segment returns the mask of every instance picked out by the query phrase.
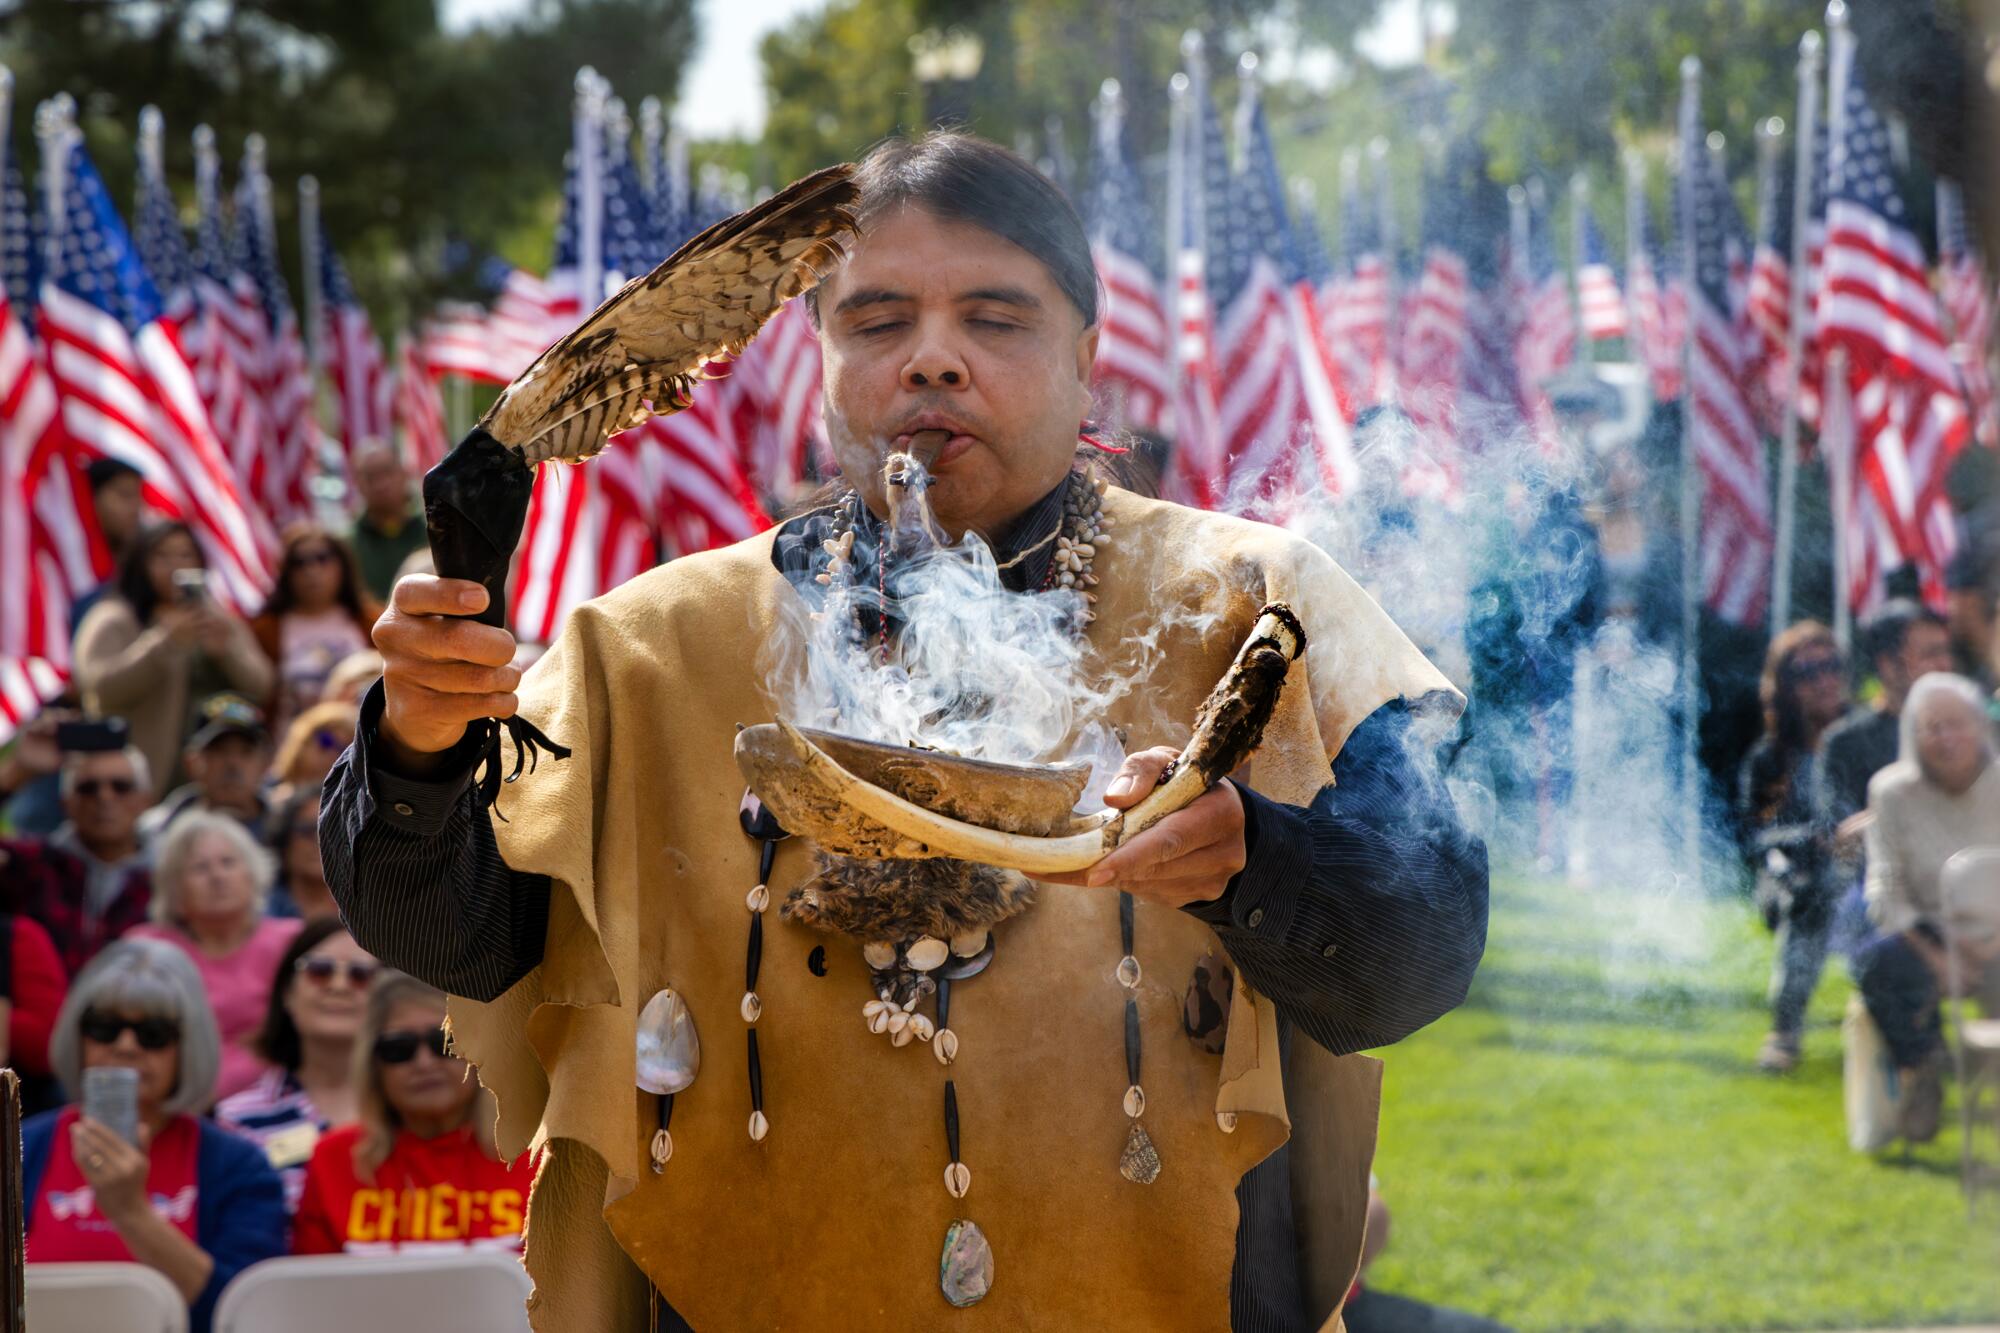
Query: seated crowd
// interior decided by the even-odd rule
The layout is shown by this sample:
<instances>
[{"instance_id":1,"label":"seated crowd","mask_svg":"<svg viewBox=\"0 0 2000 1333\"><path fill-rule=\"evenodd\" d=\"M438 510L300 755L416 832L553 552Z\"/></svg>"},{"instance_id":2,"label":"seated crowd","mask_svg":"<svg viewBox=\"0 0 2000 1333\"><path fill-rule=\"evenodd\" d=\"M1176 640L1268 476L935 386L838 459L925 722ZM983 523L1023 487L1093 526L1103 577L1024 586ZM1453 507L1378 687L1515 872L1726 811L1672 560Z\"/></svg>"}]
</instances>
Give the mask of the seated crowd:
<instances>
[{"instance_id":1,"label":"seated crowd","mask_svg":"<svg viewBox=\"0 0 2000 1333\"><path fill-rule=\"evenodd\" d=\"M1864 623L1860 632L1872 697L1860 707L1850 705L1850 668L1829 629L1813 621L1792 625L1772 642L1761 684L1766 730L1743 764L1737 802L1742 848L1756 882L1756 900L1778 940L1770 991L1774 1022L1758 1059L1769 1072L1787 1072L1800 1060L1806 1007L1830 950L1845 951L1858 994L1897 1072L1899 1137L1921 1143L1939 1132L1946 1062L1941 1001L1950 995L1976 997L1989 1015L2000 1015L2000 902L1956 905L1949 919L1943 886L1947 863L1962 851L2000 847L2000 716L1988 672L1967 675L1956 623L1911 601L1892 600Z\"/></svg>"},{"instance_id":2,"label":"seated crowd","mask_svg":"<svg viewBox=\"0 0 2000 1333\"><path fill-rule=\"evenodd\" d=\"M73 696L43 710L0 755L0 1060L22 1075L28 1261L131 1260L159 1271L187 1298L193 1329L209 1329L218 1294L239 1271L267 1257L438 1246L519 1247L531 1166L497 1158L488 1099L448 1044L441 993L378 965L341 926L321 869L317 817L322 779L352 738L355 701L382 669L368 632L401 563L424 558L422 523L394 454L356 458L375 492L356 539L303 525L285 534L275 590L260 614L245 620L209 596L201 552L183 524L142 525L129 478L112 467L91 478L120 565L76 625Z\"/></svg>"}]
</instances>

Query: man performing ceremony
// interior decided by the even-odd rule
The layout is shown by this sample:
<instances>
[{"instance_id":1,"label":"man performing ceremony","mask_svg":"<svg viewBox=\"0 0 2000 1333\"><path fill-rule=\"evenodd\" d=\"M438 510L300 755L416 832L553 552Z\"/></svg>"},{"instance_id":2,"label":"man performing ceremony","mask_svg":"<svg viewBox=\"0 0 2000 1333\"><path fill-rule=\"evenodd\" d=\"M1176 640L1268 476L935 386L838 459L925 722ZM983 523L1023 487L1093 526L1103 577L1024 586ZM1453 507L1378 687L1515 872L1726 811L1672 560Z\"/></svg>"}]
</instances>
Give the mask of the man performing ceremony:
<instances>
[{"instance_id":1,"label":"man performing ceremony","mask_svg":"<svg viewBox=\"0 0 2000 1333\"><path fill-rule=\"evenodd\" d=\"M665 1327L1279 1329L1331 1327L1359 1259L1380 1074L1358 1051L1395 1042L1461 1001L1484 946L1488 869L1415 737L1423 712L1456 713L1459 696L1363 591L1316 549L1271 527L1146 499L1108 483L1086 424L1099 295L1083 227L1059 190L1016 154L960 132L883 142L856 168L831 168L695 239L541 358L426 485L441 573L404 578L374 636L388 666L329 785L322 820L330 885L365 948L451 993L452 1040L498 1098L502 1152L540 1147L526 1249L537 1329L584 1330ZM517 459L586 456L625 421L641 380L651 405L685 403L701 358L737 348L781 300L815 281L828 427L843 483L811 511L732 548L673 562L580 609L525 680L476 580L505 572L507 478L531 475Z\"/></svg>"}]
</instances>

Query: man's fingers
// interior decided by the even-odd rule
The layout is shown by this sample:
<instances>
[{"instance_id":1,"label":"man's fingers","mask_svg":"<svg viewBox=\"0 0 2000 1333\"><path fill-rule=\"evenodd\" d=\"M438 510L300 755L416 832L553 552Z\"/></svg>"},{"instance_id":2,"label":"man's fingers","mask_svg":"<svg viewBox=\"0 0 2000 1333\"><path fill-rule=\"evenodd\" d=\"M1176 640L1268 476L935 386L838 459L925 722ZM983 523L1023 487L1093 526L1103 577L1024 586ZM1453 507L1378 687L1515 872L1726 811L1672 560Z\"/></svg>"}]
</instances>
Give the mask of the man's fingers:
<instances>
[{"instance_id":1,"label":"man's fingers","mask_svg":"<svg viewBox=\"0 0 2000 1333\"><path fill-rule=\"evenodd\" d=\"M503 718L512 716L518 707L518 697L510 692L463 693L439 691L412 681L405 692L411 705L411 712L429 724L462 724L485 718Z\"/></svg>"},{"instance_id":2,"label":"man's fingers","mask_svg":"<svg viewBox=\"0 0 2000 1333\"><path fill-rule=\"evenodd\" d=\"M1107 788L1105 798L1107 805L1120 809L1129 808L1157 786L1161 775L1177 756L1178 751L1168 747L1154 747L1127 756L1119 771Z\"/></svg>"},{"instance_id":3,"label":"man's fingers","mask_svg":"<svg viewBox=\"0 0 2000 1333\"><path fill-rule=\"evenodd\" d=\"M494 667L465 662L446 662L417 659L397 663L393 670L397 682L420 685L437 694L511 694L520 683L522 672L510 665Z\"/></svg>"},{"instance_id":4,"label":"man's fingers","mask_svg":"<svg viewBox=\"0 0 2000 1333\"><path fill-rule=\"evenodd\" d=\"M493 667L507 666L513 659L516 641L506 630L464 619L443 619L426 616L411 617L398 611L386 616L376 627L373 641L386 658L425 659L435 662L461 662Z\"/></svg>"},{"instance_id":5,"label":"man's fingers","mask_svg":"<svg viewBox=\"0 0 2000 1333\"><path fill-rule=\"evenodd\" d=\"M1150 882L1165 878L1180 879L1205 878L1220 874L1233 874L1242 864L1242 847L1225 841L1217 841L1186 849L1178 840L1168 839L1152 846L1145 843L1157 830L1152 830L1091 868L1087 882L1094 886L1120 886Z\"/></svg>"},{"instance_id":6,"label":"man's fingers","mask_svg":"<svg viewBox=\"0 0 2000 1333\"><path fill-rule=\"evenodd\" d=\"M432 575L412 574L399 580L392 591L391 606L397 611L411 615L459 615L476 614L487 606L488 596L483 586L475 581L437 577Z\"/></svg>"}]
</instances>

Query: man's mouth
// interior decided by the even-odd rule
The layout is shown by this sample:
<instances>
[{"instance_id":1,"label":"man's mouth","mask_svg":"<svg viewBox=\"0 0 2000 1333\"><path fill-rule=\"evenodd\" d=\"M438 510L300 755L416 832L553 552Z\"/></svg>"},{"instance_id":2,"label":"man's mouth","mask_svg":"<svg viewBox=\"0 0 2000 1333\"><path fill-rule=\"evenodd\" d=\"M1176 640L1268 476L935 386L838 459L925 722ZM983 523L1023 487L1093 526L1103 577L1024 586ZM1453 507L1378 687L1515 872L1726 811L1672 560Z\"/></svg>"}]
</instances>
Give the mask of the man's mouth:
<instances>
[{"instance_id":1,"label":"man's mouth","mask_svg":"<svg viewBox=\"0 0 2000 1333\"><path fill-rule=\"evenodd\" d=\"M961 432L951 432L942 427L901 433L892 441L892 451L916 454L926 465L927 469L934 472L947 465L970 449L977 437Z\"/></svg>"}]
</instances>

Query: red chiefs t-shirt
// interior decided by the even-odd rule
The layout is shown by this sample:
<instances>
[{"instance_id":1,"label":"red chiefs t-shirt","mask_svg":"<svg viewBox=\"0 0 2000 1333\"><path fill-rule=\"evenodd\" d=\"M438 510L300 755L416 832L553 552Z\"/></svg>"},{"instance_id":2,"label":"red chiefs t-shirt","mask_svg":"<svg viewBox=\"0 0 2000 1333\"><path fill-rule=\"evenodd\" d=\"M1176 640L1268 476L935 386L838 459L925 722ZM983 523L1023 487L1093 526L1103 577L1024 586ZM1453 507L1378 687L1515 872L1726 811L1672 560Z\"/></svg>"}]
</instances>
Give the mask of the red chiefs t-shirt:
<instances>
[{"instance_id":1,"label":"red chiefs t-shirt","mask_svg":"<svg viewBox=\"0 0 2000 1333\"><path fill-rule=\"evenodd\" d=\"M70 1129L80 1115L77 1107L62 1110L54 1128L49 1159L28 1223L27 1246L30 1262L132 1262L132 1254L109 1220L98 1209L93 1191L72 1154ZM153 1209L191 1238L196 1238L200 1128L190 1116L179 1116L170 1121L150 1145L147 1191Z\"/></svg>"},{"instance_id":2,"label":"red chiefs t-shirt","mask_svg":"<svg viewBox=\"0 0 2000 1333\"><path fill-rule=\"evenodd\" d=\"M488 1158L470 1127L427 1140L399 1130L389 1155L369 1182L358 1178L353 1152L362 1132L360 1125L347 1125L321 1136L308 1165L293 1232L294 1253L374 1253L433 1246L519 1250L533 1170L526 1154L510 1164Z\"/></svg>"}]
</instances>

